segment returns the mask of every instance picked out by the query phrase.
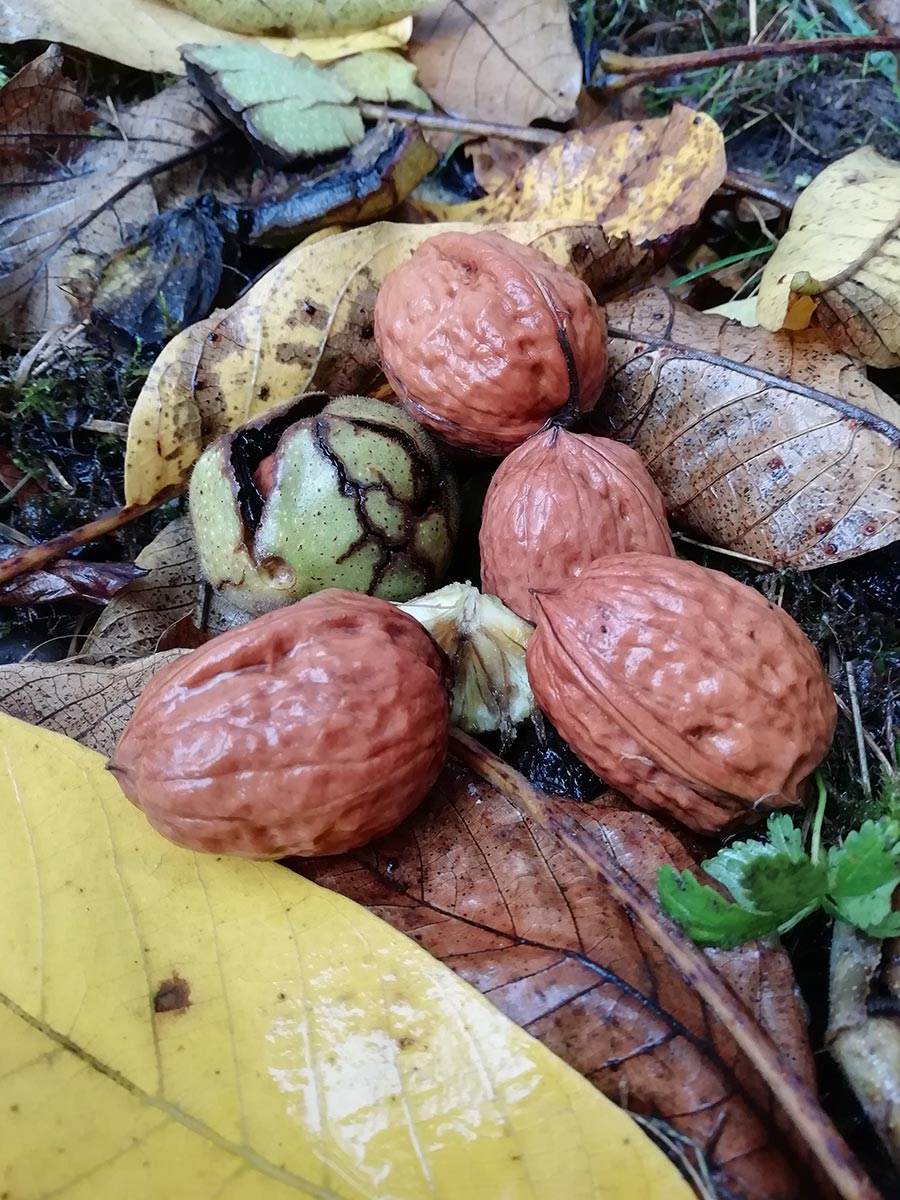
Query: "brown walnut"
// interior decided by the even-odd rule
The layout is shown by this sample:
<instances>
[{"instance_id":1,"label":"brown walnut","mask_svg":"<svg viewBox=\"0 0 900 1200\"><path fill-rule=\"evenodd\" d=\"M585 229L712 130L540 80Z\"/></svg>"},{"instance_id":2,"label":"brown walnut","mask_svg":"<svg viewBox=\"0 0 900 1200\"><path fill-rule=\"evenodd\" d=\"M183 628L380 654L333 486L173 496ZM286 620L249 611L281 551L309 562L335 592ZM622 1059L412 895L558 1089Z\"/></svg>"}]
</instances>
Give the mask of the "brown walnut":
<instances>
[{"instance_id":1,"label":"brown walnut","mask_svg":"<svg viewBox=\"0 0 900 1200\"><path fill-rule=\"evenodd\" d=\"M491 232L440 234L423 242L411 258L387 275L378 294L375 310L375 335L386 375L407 411L423 425L454 445L504 455L558 414L577 415L594 407L606 376L606 330L603 316L586 285L538 250Z\"/></svg>"},{"instance_id":2,"label":"brown walnut","mask_svg":"<svg viewBox=\"0 0 900 1200\"><path fill-rule=\"evenodd\" d=\"M814 647L791 618L756 591L723 574L686 561L636 552L601 559L556 593L538 596L539 618L525 657L536 700L582 759L609 784L646 809L662 811L701 833L716 833L760 819L769 810L802 804L807 779L828 751L837 715L833 693Z\"/></svg>"},{"instance_id":3,"label":"brown walnut","mask_svg":"<svg viewBox=\"0 0 900 1200\"><path fill-rule=\"evenodd\" d=\"M480 546L483 587L527 620L536 621L537 613L533 590L553 590L584 571L594 560L607 555L635 551L674 555L662 497L636 451L620 443L553 427L530 438L507 457L496 471L487 493L482 515Z\"/></svg>"},{"instance_id":4,"label":"brown walnut","mask_svg":"<svg viewBox=\"0 0 900 1200\"><path fill-rule=\"evenodd\" d=\"M437 778L447 754L449 703L440 652L420 625L389 602L332 588L223 634L158 672L147 686L109 764L127 797L144 811L150 823L173 842L193 849L262 858L335 854L356 848L394 828L419 804Z\"/></svg>"}]
</instances>

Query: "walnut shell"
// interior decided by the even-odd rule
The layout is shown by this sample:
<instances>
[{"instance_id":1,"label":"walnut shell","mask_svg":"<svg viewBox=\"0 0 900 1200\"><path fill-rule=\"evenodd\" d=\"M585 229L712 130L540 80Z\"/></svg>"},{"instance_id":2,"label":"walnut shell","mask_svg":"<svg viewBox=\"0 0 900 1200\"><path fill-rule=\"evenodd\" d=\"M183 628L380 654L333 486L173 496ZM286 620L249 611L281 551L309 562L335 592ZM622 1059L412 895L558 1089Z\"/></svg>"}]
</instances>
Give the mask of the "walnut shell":
<instances>
[{"instance_id":1,"label":"walnut shell","mask_svg":"<svg viewBox=\"0 0 900 1200\"><path fill-rule=\"evenodd\" d=\"M532 590L555 590L601 557L630 551L674 555L663 498L637 453L625 445L606 439L552 428L530 438L507 457L495 473L484 501L480 538L483 589L500 597L514 612L533 622L538 616Z\"/></svg>"},{"instance_id":2,"label":"walnut shell","mask_svg":"<svg viewBox=\"0 0 900 1200\"><path fill-rule=\"evenodd\" d=\"M109 764L128 798L144 811L150 823L170 840L192 849L262 858L335 854L356 848L394 828L420 803L438 776L447 754L449 705L441 655L422 626L387 601L332 588L225 633L163 669L148 684Z\"/></svg>"},{"instance_id":3,"label":"walnut shell","mask_svg":"<svg viewBox=\"0 0 900 1200\"><path fill-rule=\"evenodd\" d=\"M837 717L834 696L815 649L793 620L759 593L721 573L681 560L636 552L601 559L558 592L538 597L539 620L525 657L536 700L577 753L603 779L643 807L664 812L699 832L716 833L761 819L767 810L801 804L806 780L828 751Z\"/></svg>"},{"instance_id":4,"label":"walnut shell","mask_svg":"<svg viewBox=\"0 0 900 1200\"><path fill-rule=\"evenodd\" d=\"M491 232L441 234L422 242L412 257L385 277L376 301L374 327L385 373L404 407L424 426L455 445L495 454L506 454L563 409L576 414L594 407L606 377L606 322L587 286L539 251Z\"/></svg>"}]
</instances>

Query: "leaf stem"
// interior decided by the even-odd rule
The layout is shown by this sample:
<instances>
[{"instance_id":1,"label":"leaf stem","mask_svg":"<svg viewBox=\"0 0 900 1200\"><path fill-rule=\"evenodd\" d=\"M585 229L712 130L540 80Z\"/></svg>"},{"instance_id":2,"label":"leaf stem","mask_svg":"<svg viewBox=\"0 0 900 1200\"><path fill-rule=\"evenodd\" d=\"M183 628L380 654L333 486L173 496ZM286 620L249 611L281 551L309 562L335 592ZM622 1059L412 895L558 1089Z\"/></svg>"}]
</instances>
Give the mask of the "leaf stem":
<instances>
[{"instance_id":1,"label":"leaf stem","mask_svg":"<svg viewBox=\"0 0 900 1200\"><path fill-rule=\"evenodd\" d=\"M818 792L817 804L813 824L810 851L810 857L813 864L818 865L821 849L821 837L827 798L827 788L821 770L816 770L815 779Z\"/></svg>"},{"instance_id":2,"label":"leaf stem","mask_svg":"<svg viewBox=\"0 0 900 1200\"><path fill-rule=\"evenodd\" d=\"M502 124L465 119L444 115L422 113L404 109L370 103L360 103L357 107L363 117L373 120L387 120L403 124L415 124L424 129L432 129L464 135L470 134L482 137L491 136L501 137L533 144L549 145L559 141L563 134L555 130Z\"/></svg>"},{"instance_id":3,"label":"leaf stem","mask_svg":"<svg viewBox=\"0 0 900 1200\"><path fill-rule=\"evenodd\" d=\"M826 53L888 51L900 51L900 36L876 36L842 35L832 37L757 43L725 47L704 51L658 56L630 56L602 50L599 60L608 73L604 81L588 90L605 91L621 90L671 75L775 57L811 57Z\"/></svg>"}]
</instances>

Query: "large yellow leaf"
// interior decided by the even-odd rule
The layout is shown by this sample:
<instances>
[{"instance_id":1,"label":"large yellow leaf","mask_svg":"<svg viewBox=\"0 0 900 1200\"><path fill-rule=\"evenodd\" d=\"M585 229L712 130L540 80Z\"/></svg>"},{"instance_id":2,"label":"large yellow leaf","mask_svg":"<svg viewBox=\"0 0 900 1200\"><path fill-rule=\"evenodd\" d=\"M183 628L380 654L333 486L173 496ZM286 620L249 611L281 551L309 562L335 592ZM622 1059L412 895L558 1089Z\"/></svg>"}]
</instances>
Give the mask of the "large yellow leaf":
<instances>
[{"instance_id":1,"label":"large yellow leaf","mask_svg":"<svg viewBox=\"0 0 900 1200\"><path fill-rule=\"evenodd\" d=\"M0 6L0 41L11 42L34 39L59 41L142 70L179 74L186 72L177 48L184 43L214 44L233 39L246 40L242 35L226 32L180 11L160 0L28 0L10 0ZM367 50L399 48L407 43L412 31L412 18L405 17L398 21L362 32L318 37L271 37L259 39L264 45L287 55L305 54L317 62L329 62Z\"/></svg>"},{"instance_id":2,"label":"large yellow leaf","mask_svg":"<svg viewBox=\"0 0 900 1200\"><path fill-rule=\"evenodd\" d=\"M59 1195L68 1200L269 1199L299 1194L326 1200L457 1198L689 1200L689 1188L629 1117L419 947L356 905L275 865L194 855L162 841L124 799L100 756L61 737L2 716L3 766L0 783L4 862L0 882L0 1103L5 1118L0 1187L17 1200Z\"/></svg>"},{"instance_id":3,"label":"large yellow leaf","mask_svg":"<svg viewBox=\"0 0 900 1200\"><path fill-rule=\"evenodd\" d=\"M814 317L835 348L859 359L870 366L884 368L900 365L900 164L884 158L870 147L864 147L827 166L806 189L795 204L788 230L765 267L761 281L757 315L761 326L772 331L805 329Z\"/></svg>"},{"instance_id":4,"label":"large yellow leaf","mask_svg":"<svg viewBox=\"0 0 900 1200\"><path fill-rule=\"evenodd\" d=\"M513 177L487 198L458 205L422 205L432 215L444 221L532 221L551 218L598 222L609 237L628 234L634 243L651 242L695 223L712 192L723 182L726 168L724 139L714 119L677 104L667 117L638 122L626 121L574 132L532 157Z\"/></svg>"},{"instance_id":5,"label":"large yellow leaf","mask_svg":"<svg viewBox=\"0 0 900 1200\"><path fill-rule=\"evenodd\" d=\"M154 364L131 416L126 451L126 492L129 504L149 501L164 488L182 481L207 441L303 391L315 388L335 393L367 391L381 369L371 327L378 286L390 270L407 259L421 241L445 229L472 229L466 225L406 225L381 223L302 244L286 256L235 305L187 329L170 341ZM561 220L500 225L500 231L520 242L533 244L596 287L613 276L625 276L645 255L623 242L612 248L597 226Z\"/></svg>"}]
</instances>

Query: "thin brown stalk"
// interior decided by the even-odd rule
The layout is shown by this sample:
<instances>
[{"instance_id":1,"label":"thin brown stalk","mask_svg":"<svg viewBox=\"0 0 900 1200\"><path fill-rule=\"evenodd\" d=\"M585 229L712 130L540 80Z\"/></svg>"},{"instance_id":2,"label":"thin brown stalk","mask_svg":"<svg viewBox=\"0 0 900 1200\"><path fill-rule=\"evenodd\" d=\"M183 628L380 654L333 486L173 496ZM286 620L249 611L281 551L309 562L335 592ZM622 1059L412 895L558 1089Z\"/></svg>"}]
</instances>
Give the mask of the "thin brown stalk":
<instances>
[{"instance_id":1,"label":"thin brown stalk","mask_svg":"<svg viewBox=\"0 0 900 1200\"><path fill-rule=\"evenodd\" d=\"M388 120L404 124L415 124L424 129L432 129L464 135L476 135L480 137L495 136L533 144L549 145L559 140L562 135L553 130L463 119L430 113L421 113L399 108L363 102L358 107L362 116L372 120Z\"/></svg>"},{"instance_id":2,"label":"thin brown stalk","mask_svg":"<svg viewBox=\"0 0 900 1200\"><path fill-rule=\"evenodd\" d=\"M883 35L861 36L843 35L816 39L761 42L688 53L645 57L624 55L609 51L601 51L600 60L607 73L599 91L619 90L675 74L716 68L744 62L780 57L810 57L827 53L868 53L876 51L900 51L900 37Z\"/></svg>"},{"instance_id":3,"label":"thin brown stalk","mask_svg":"<svg viewBox=\"0 0 900 1200\"><path fill-rule=\"evenodd\" d=\"M46 542L24 548L0 563L0 587L27 573L38 569L79 547L114 532L156 508L166 501L178 495L185 489L178 485L167 489L150 502L142 505L131 505L111 510L95 520Z\"/></svg>"},{"instance_id":4,"label":"thin brown stalk","mask_svg":"<svg viewBox=\"0 0 900 1200\"><path fill-rule=\"evenodd\" d=\"M504 794L520 811L552 832L601 879L612 896L663 952L710 1009L720 1017L743 1052L747 1055L843 1200L879 1200L878 1193L819 1104L815 1092L792 1071L781 1052L707 958L659 908L656 902L616 860L612 848L584 835L561 811L552 799L533 788L525 778L484 747L458 730L451 731L451 754Z\"/></svg>"}]
</instances>

